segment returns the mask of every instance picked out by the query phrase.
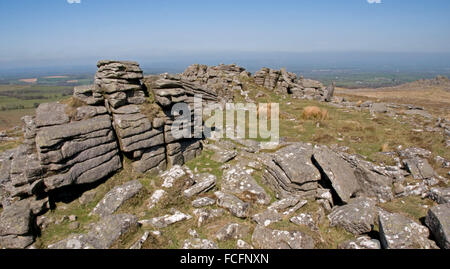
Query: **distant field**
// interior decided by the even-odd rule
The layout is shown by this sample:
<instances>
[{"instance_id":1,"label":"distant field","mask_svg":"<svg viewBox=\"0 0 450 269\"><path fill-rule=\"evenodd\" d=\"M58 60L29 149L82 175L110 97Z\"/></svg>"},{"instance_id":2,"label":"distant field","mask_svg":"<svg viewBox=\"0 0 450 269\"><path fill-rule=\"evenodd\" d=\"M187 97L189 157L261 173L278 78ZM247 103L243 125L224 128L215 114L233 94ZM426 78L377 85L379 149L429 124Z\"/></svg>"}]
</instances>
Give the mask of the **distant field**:
<instances>
[{"instance_id":1,"label":"distant field","mask_svg":"<svg viewBox=\"0 0 450 269\"><path fill-rule=\"evenodd\" d=\"M361 72L340 70L336 70L332 71L316 71L304 72L302 73L305 77L315 79L320 81L326 85L330 85L334 81L338 87L350 89L371 88L377 88L397 86L403 84L423 79L430 79L435 77L438 75L442 75L449 76L448 72L440 73L433 72L427 73L406 73L384 72Z\"/></svg>"},{"instance_id":2,"label":"distant field","mask_svg":"<svg viewBox=\"0 0 450 269\"><path fill-rule=\"evenodd\" d=\"M93 82L93 74L83 74L81 75L51 75L39 77L25 77L5 78L0 80L0 130L8 129L22 124L20 118L26 115L34 114L34 110L42 103L53 102L58 101L72 95L74 87L78 85L87 85Z\"/></svg>"},{"instance_id":3,"label":"distant field","mask_svg":"<svg viewBox=\"0 0 450 269\"><path fill-rule=\"evenodd\" d=\"M16 110L4 111L0 111L0 131L1 131L12 128L16 126L20 126L22 125L21 118L22 117L26 115L33 115L35 114L35 110L34 108L32 109L24 109Z\"/></svg>"},{"instance_id":4,"label":"distant field","mask_svg":"<svg viewBox=\"0 0 450 269\"><path fill-rule=\"evenodd\" d=\"M431 81L416 82L405 84L395 87L389 87L374 89L365 88L361 89L348 89L338 88L336 91L336 95L342 96L354 101L361 100L371 100L415 105L423 107L436 116L446 118L450 120L450 82L443 82L438 85L429 82Z\"/></svg>"}]
</instances>

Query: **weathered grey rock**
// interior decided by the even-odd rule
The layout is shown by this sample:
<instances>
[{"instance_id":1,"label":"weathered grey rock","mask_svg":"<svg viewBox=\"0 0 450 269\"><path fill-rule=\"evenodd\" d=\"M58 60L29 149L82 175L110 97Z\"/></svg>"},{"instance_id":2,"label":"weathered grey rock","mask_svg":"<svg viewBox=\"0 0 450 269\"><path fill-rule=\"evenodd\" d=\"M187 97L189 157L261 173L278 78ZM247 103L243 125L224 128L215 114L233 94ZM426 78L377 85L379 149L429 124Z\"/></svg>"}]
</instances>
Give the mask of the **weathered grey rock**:
<instances>
[{"instance_id":1,"label":"weathered grey rock","mask_svg":"<svg viewBox=\"0 0 450 269\"><path fill-rule=\"evenodd\" d=\"M217 182L216 176L209 174L201 174L195 176L195 185L184 191L183 194L185 197L190 198L201 193L204 193L212 189L216 184L216 180Z\"/></svg>"},{"instance_id":2,"label":"weathered grey rock","mask_svg":"<svg viewBox=\"0 0 450 269\"><path fill-rule=\"evenodd\" d=\"M301 197L297 196L291 196L277 201L271 204L268 208L268 209L275 210L279 212L287 210L286 212L295 212L291 209L296 209L295 211L297 210L303 206L308 202L304 200L303 201Z\"/></svg>"},{"instance_id":3,"label":"weathered grey rock","mask_svg":"<svg viewBox=\"0 0 450 269\"><path fill-rule=\"evenodd\" d=\"M105 196L93 210L92 213L98 215L102 217L106 216L111 215L117 211L126 201L130 199L141 191L143 187L141 183L137 180L134 180L122 185L114 188L105 195Z\"/></svg>"},{"instance_id":4,"label":"weathered grey rock","mask_svg":"<svg viewBox=\"0 0 450 269\"><path fill-rule=\"evenodd\" d=\"M248 250L253 249L255 248L248 243L241 239L238 239L236 245L237 249L241 249Z\"/></svg>"},{"instance_id":5,"label":"weathered grey rock","mask_svg":"<svg viewBox=\"0 0 450 269\"><path fill-rule=\"evenodd\" d=\"M200 227L205 224L212 221L217 218L221 217L226 212L222 209L207 209L201 208L203 209L195 209L193 212L193 213L197 218L197 226Z\"/></svg>"},{"instance_id":6,"label":"weathered grey rock","mask_svg":"<svg viewBox=\"0 0 450 269\"><path fill-rule=\"evenodd\" d=\"M272 230L259 225L255 229L252 238L252 244L261 249L313 249L315 246L313 239L309 236L299 231L290 231Z\"/></svg>"},{"instance_id":7,"label":"weathered grey rock","mask_svg":"<svg viewBox=\"0 0 450 269\"><path fill-rule=\"evenodd\" d=\"M32 221L32 214L29 201L18 201L7 207L3 210L0 216L0 236L19 235L25 235L29 233L31 229Z\"/></svg>"},{"instance_id":8,"label":"weathered grey rock","mask_svg":"<svg viewBox=\"0 0 450 269\"><path fill-rule=\"evenodd\" d=\"M351 166L338 155L325 146L316 146L314 149L314 153L313 157L316 164L320 169L326 177L326 179L330 181L333 188L336 192L340 199L344 202L348 202L352 196L358 192L360 188L357 179Z\"/></svg>"},{"instance_id":9,"label":"weathered grey rock","mask_svg":"<svg viewBox=\"0 0 450 269\"><path fill-rule=\"evenodd\" d=\"M432 154L431 152L425 149L419 148L406 148L406 149L398 151L398 153L401 158L408 159L412 159L416 157L426 158L430 158Z\"/></svg>"},{"instance_id":10,"label":"weathered grey rock","mask_svg":"<svg viewBox=\"0 0 450 269\"><path fill-rule=\"evenodd\" d=\"M246 237L250 232L250 228L247 226L242 224L234 223L229 223L223 227L218 231L216 236L217 240L222 241L224 241L233 239L237 240Z\"/></svg>"},{"instance_id":11,"label":"weathered grey rock","mask_svg":"<svg viewBox=\"0 0 450 269\"><path fill-rule=\"evenodd\" d=\"M141 249L144 243L146 242L150 235L150 232L146 231L141 238L130 247L130 249Z\"/></svg>"},{"instance_id":12,"label":"weathered grey rock","mask_svg":"<svg viewBox=\"0 0 450 269\"><path fill-rule=\"evenodd\" d=\"M152 195L149 200L148 206L148 209L151 209L155 207L162 198L166 195L166 191L159 189L161 190L156 190Z\"/></svg>"},{"instance_id":13,"label":"weathered grey rock","mask_svg":"<svg viewBox=\"0 0 450 269\"><path fill-rule=\"evenodd\" d=\"M253 169L243 169L240 165L236 165L227 170L223 174L221 188L222 191L236 195L246 199L250 201L255 201L256 203L266 205L270 203L271 198L266 192L256 181L252 176Z\"/></svg>"},{"instance_id":14,"label":"weathered grey rock","mask_svg":"<svg viewBox=\"0 0 450 269\"><path fill-rule=\"evenodd\" d=\"M86 120L74 122L67 124L41 128L38 131L36 137L36 144L40 162L49 175L44 178L44 183L47 190L57 189L68 185L92 183L101 179L116 171L122 167L118 153L118 147L113 134L111 122L109 115L102 115Z\"/></svg>"},{"instance_id":15,"label":"weathered grey rock","mask_svg":"<svg viewBox=\"0 0 450 269\"><path fill-rule=\"evenodd\" d=\"M434 188L429 191L428 197L439 204L443 204L450 203L450 187L446 188Z\"/></svg>"},{"instance_id":16,"label":"weathered grey rock","mask_svg":"<svg viewBox=\"0 0 450 269\"><path fill-rule=\"evenodd\" d=\"M392 190L393 180L393 176L383 167L375 165L370 162L362 160L356 156L352 155L343 154L343 158L348 162L349 162L354 169L354 174L357 179L360 188L358 192L360 196L372 197L383 203L390 201L394 198Z\"/></svg>"},{"instance_id":17,"label":"weathered grey rock","mask_svg":"<svg viewBox=\"0 0 450 269\"><path fill-rule=\"evenodd\" d=\"M36 110L36 126L39 127L51 126L64 124L69 122L70 120L69 116L66 113L67 105L58 103L42 103Z\"/></svg>"},{"instance_id":18,"label":"weathered grey rock","mask_svg":"<svg viewBox=\"0 0 450 269\"><path fill-rule=\"evenodd\" d=\"M211 157L211 161L212 160L219 163L226 163L234 159L237 155L237 151L233 150L227 150L218 148L215 152Z\"/></svg>"},{"instance_id":19,"label":"weathered grey rock","mask_svg":"<svg viewBox=\"0 0 450 269\"><path fill-rule=\"evenodd\" d=\"M371 109L370 109L372 113L386 113L388 112L388 108L386 104L384 103L374 103L371 107Z\"/></svg>"},{"instance_id":20,"label":"weathered grey rock","mask_svg":"<svg viewBox=\"0 0 450 269\"><path fill-rule=\"evenodd\" d=\"M248 139L237 139L235 141L243 146L243 150L244 150L250 153L258 153L261 147L261 143L257 141Z\"/></svg>"},{"instance_id":21,"label":"weathered grey rock","mask_svg":"<svg viewBox=\"0 0 450 269\"><path fill-rule=\"evenodd\" d=\"M107 109L103 106L83 106L76 109L76 115L74 116L74 120L79 121L84 120L98 116L102 115L107 114Z\"/></svg>"},{"instance_id":22,"label":"weathered grey rock","mask_svg":"<svg viewBox=\"0 0 450 269\"><path fill-rule=\"evenodd\" d=\"M428 226L436 241L439 247L443 249L450 249L450 203L439 205L434 207L429 210L425 222L427 226Z\"/></svg>"},{"instance_id":23,"label":"weathered grey rock","mask_svg":"<svg viewBox=\"0 0 450 269\"><path fill-rule=\"evenodd\" d=\"M235 90L242 90L242 84L239 79L240 75L246 72L244 68L233 65L229 65L209 66L203 65L190 65L181 75L182 80L184 80L202 85L209 89L210 89L220 97L220 101L225 103L233 100Z\"/></svg>"},{"instance_id":24,"label":"weathered grey rock","mask_svg":"<svg viewBox=\"0 0 450 269\"><path fill-rule=\"evenodd\" d=\"M429 192L429 188L425 182L421 182L417 183L408 183L405 187L404 185L404 190L401 194L397 195L401 197L412 196L419 196L424 197Z\"/></svg>"},{"instance_id":25,"label":"weathered grey rock","mask_svg":"<svg viewBox=\"0 0 450 269\"><path fill-rule=\"evenodd\" d=\"M263 68L254 74L254 80L257 85L265 87L270 90L273 90L278 93L285 94L293 94L294 97L301 98L307 98L320 100L322 101L329 97L331 98L334 92L329 89L324 89L323 85L320 82L308 79L301 78L297 79L297 76L293 73L287 72L284 68L279 71L267 68Z\"/></svg>"},{"instance_id":26,"label":"weathered grey rock","mask_svg":"<svg viewBox=\"0 0 450 269\"><path fill-rule=\"evenodd\" d=\"M412 110L407 110L402 113L404 113L408 115L417 115L421 116L425 118L431 119L434 117L428 112L423 110L415 109L410 109Z\"/></svg>"},{"instance_id":27,"label":"weathered grey rock","mask_svg":"<svg viewBox=\"0 0 450 269\"><path fill-rule=\"evenodd\" d=\"M203 198L199 198L193 201L192 204L193 207L198 208L209 206L216 204L216 200L208 197L201 197Z\"/></svg>"},{"instance_id":28,"label":"weathered grey rock","mask_svg":"<svg viewBox=\"0 0 450 269\"><path fill-rule=\"evenodd\" d=\"M49 249L108 249L122 236L132 231L138 227L137 217L129 214L122 214L118 215L111 215L103 218L91 228L87 234L82 234L72 235L68 238L48 246Z\"/></svg>"},{"instance_id":29,"label":"weathered grey rock","mask_svg":"<svg viewBox=\"0 0 450 269\"><path fill-rule=\"evenodd\" d=\"M314 218L311 214L306 213L302 213L298 215L291 218L290 217L290 222L294 223L294 224L307 226L309 228L313 231L318 231L318 225Z\"/></svg>"},{"instance_id":30,"label":"weathered grey rock","mask_svg":"<svg viewBox=\"0 0 450 269\"><path fill-rule=\"evenodd\" d=\"M217 244L212 241L205 239L195 238L191 238L193 239L188 239L184 241L183 248L184 249L196 249L200 250L211 249L218 249L218 248Z\"/></svg>"},{"instance_id":31,"label":"weathered grey rock","mask_svg":"<svg viewBox=\"0 0 450 269\"><path fill-rule=\"evenodd\" d=\"M367 198L358 198L350 200L348 204L343 206L334 208L331 214L328 215L328 218L332 227L335 226L339 226L351 233L358 235L370 232L374 224L376 215L375 201Z\"/></svg>"},{"instance_id":32,"label":"weathered grey rock","mask_svg":"<svg viewBox=\"0 0 450 269\"><path fill-rule=\"evenodd\" d=\"M135 171L139 173L144 173L161 172L167 168L166 157L165 147L161 146L158 146L144 150L139 160L132 164Z\"/></svg>"},{"instance_id":33,"label":"weathered grey rock","mask_svg":"<svg viewBox=\"0 0 450 269\"><path fill-rule=\"evenodd\" d=\"M94 92L94 85L84 85L82 86L78 86L74 87L74 90L73 97L87 104L88 105L100 105L104 103L104 97L100 94Z\"/></svg>"},{"instance_id":34,"label":"weathered grey rock","mask_svg":"<svg viewBox=\"0 0 450 269\"><path fill-rule=\"evenodd\" d=\"M178 165L176 165L167 171L161 174L160 177L162 178L163 182L162 187L168 189L172 188L176 182L176 181L181 180L188 178L194 179L193 178L193 174L191 170L188 167L184 166L182 167Z\"/></svg>"},{"instance_id":35,"label":"weathered grey rock","mask_svg":"<svg viewBox=\"0 0 450 269\"><path fill-rule=\"evenodd\" d=\"M274 223L279 222L283 219L283 216L277 211L273 209L268 209L260 213L256 214L252 216L252 220L258 224L266 227Z\"/></svg>"},{"instance_id":36,"label":"weathered grey rock","mask_svg":"<svg viewBox=\"0 0 450 269\"><path fill-rule=\"evenodd\" d=\"M324 101L329 102L331 102L333 99L334 94L336 85L333 81L333 83L331 85L326 88L326 92L327 94Z\"/></svg>"},{"instance_id":37,"label":"weathered grey rock","mask_svg":"<svg viewBox=\"0 0 450 269\"><path fill-rule=\"evenodd\" d=\"M95 189L93 190L88 191L84 193L83 193L79 199L80 204L85 206L94 201L97 195L97 191Z\"/></svg>"},{"instance_id":38,"label":"weathered grey rock","mask_svg":"<svg viewBox=\"0 0 450 269\"><path fill-rule=\"evenodd\" d=\"M436 244L432 241L428 239L430 234L427 227L420 225L404 216L396 213L390 213L382 210L379 214L380 240L384 249L433 249L437 248Z\"/></svg>"},{"instance_id":39,"label":"weathered grey rock","mask_svg":"<svg viewBox=\"0 0 450 269\"><path fill-rule=\"evenodd\" d=\"M285 147L264 159L265 172L262 179L277 193L278 198L282 198L289 197L293 195L297 196L302 195L306 198L310 198L315 197L318 184L317 182L320 180L320 171L312 164L311 157L313 153L312 144L296 143Z\"/></svg>"},{"instance_id":40,"label":"weathered grey rock","mask_svg":"<svg viewBox=\"0 0 450 269\"><path fill-rule=\"evenodd\" d=\"M150 226L156 228L164 228L175 223L190 219L193 217L184 213L177 211L173 213L175 214L169 215L165 215L160 217L156 217L149 220L143 220L139 221L140 224L144 226Z\"/></svg>"},{"instance_id":41,"label":"weathered grey rock","mask_svg":"<svg viewBox=\"0 0 450 269\"><path fill-rule=\"evenodd\" d=\"M233 195L222 192L218 191L220 192L215 192L215 194L217 198L217 202L218 206L222 207L228 210L235 216L239 218L246 218L249 216L250 204L245 202L244 202L235 196Z\"/></svg>"},{"instance_id":42,"label":"weathered grey rock","mask_svg":"<svg viewBox=\"0 0 450 269\"><path fill-rule=\"evenodd\" d=\"M8 235L6 236L0 236L0 249L24 249L30 246L34 241L34 236L28 236L12 235Z\"/></svg>"},{"instance_id":43,"label":"weathered grey rock","mask_svg":"<svg viewBox=\"0 0 450 269\"><path fill-rule=\"evenodd\" d=\"M411 159L407 159L403 161L404 164L408 170L412 175L414 179L423 180L430 179L434 177L435 177L436 173L435 172L426 159L418 158L420 157L416 157Z\"/></svg>"},{"instance_id":44,"label":"weathered grey rock","mask_svg":"<svg viewBox=\"0 0 450 269\"><path fill-rule=\"evenodd\" d=\"M381 245L379 241L375 239L371 239L370 237L366 236L362 236L353 240L349 240L344 242L340 244L338 248L341 249L381 249Z\"/></svg>"}]
</instances>

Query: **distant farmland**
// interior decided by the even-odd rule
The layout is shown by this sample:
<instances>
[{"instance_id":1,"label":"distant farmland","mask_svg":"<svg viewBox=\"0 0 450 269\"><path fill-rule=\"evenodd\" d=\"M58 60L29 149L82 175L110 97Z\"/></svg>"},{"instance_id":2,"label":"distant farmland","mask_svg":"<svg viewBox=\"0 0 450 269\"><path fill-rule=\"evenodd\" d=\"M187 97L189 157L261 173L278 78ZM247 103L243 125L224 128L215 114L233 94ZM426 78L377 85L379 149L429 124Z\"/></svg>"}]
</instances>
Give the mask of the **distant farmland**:
<instances>
[{"instance_id":1,"label":"distant farmland","mask_svg":"<svg viewBox=\"0 0 450 269\"><path fill-rule=\"evenodd\" d=\"M92 83L91 75L79 75L77 76L49 76L32 79L28 78L23 78L7 80L2 80L0 86L0 130L6 129L21 125L20 118L25 115L34 114L34 109L42 103L59 101L72 95L74 86L80 85L84 85Z\"/></svg>"}]
</instances>

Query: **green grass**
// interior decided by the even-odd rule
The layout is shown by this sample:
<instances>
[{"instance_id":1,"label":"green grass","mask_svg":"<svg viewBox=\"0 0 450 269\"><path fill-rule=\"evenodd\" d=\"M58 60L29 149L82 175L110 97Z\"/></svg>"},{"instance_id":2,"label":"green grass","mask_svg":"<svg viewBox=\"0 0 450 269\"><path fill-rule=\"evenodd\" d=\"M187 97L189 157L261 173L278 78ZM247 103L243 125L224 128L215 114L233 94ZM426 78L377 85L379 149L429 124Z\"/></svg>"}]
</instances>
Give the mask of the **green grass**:
<instances>
[{"instance_id":1,"label":"green grass","mask_svg":"<svg viewBox=\"0 0 450 269\"><path fill-rule=\"evenodd\" d=\"M390 202L383 204L378 205L384 209L392 213L400 213L414 220L420 224L422 218L426 217L428 210L436 204L432 201L428 199L423 199L417 196L408 196L410 197L397 198Z\"/></svg>"}]
</instances>

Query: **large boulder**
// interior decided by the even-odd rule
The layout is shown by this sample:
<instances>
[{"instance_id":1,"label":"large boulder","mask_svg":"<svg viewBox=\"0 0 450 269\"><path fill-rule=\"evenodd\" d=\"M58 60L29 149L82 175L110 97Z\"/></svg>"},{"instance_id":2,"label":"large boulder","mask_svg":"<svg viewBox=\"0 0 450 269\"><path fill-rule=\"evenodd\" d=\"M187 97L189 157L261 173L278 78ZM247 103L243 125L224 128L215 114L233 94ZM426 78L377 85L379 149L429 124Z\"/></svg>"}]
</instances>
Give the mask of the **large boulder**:
<instances>
[{"instance_id":1,"label":"large boulder","mask_svg":"<svg viewBox=\"0 0 450 269\"><path fill-rule=\"evenodd\" d=\"M0 216L0 247L7 248L24 248L30 245L34 242L34 238L32 234L32 229L33 217L32 212L29 201L23 200L14 203L3 210Z\"/></svg>"},{"instance_id":2,"label":"large boulder","mask_svg":"<svg viewBox=\"0 0 450 269\"><path fill-rule=\"evenodd\" d=\"M119 215L111 215L103 218L91 228L87 234L80 234L72 235L65 239L54 244L48 246L49 249L108 249L122 236L124 236L138 227L137 217L129 214L121 214Z\"/></svg>"},{"instance_id":3,"label":"large boulder","mask_svg":"<svg viewBox=\"0 0 450 269\"><path fill-rule=\"evenodd\" d=\"M384 203L385 202L391 201L394 197L392 190L393 183L394 177L391 172L384 167L378 166L370 162L362 160L356 156L352 155L343 154L341 155L354 169L354 174L360 187L358 194L361 196L376 198L380 202Z\"/></svg>"},{"instance_id":4,"label":"large boulder","mask_svg":"<svg viewBox=\"0 0 450 269\"><path fill-rule=\"evenodd\" d=\"M384 211L379 211L379 218L380 240L383 248L388 249L433 249L437 248L436 244L432 241L428 239L430 235L429 231L426 227L421 225L398 213L391 213Z\"/></svg>"},{"instance_id":5,"label":"large boulder","mask_svg":"<svg viewBox=\"0 0 450 269\"><path fill-rule=\"evenodd\" d=\"M80 121L75 121L67 124L51 126L38 129L36 137L36 144L40 163L46 172L44 176L44 183L47 190L52 190L75 184L84 184L93 183L106 177L121 168L122 166L118 152L118 147L112 127L111 120L108 115L101 115L93 118Z\"/></svg>"},{"instance_id":6,"label":"large boulder","mask_svg":"<svg viewBox=\"0 0 450 269\"><path fill-rule=\"evenodd\" d=\"M181 75L182 80L201 85L213 91L219 96L221 102L230 102L233 100L235 91L242 91L242 84L239 79L242 73L245 73L245 69L234 64L228 65L210 66L194 64L188 67Z\"/></svg>"},{"instance_id":7,"label":"large boulder","mask_svg":"<svg viewBox=\"0 0 450 269\"><path fill-rule=\"evenodd\" d=\"M292 196L304 196L304 198L310 198L315 197L318 186L318 182L321 178L320 172L313 164L311 160L313 153L313 149L311 144L301 143L296 143L287 146L264 158L263 161L265 167L265 171L263 175L263 179L277 194L278 198L284 198Z\"/></svg>"},{"instance_id":8,"label":"large boulder","mask_svg":"<svg viewBox=\"0 0 450 269\"><path fill-rule=\"evenodd\" d=\"M426 159L423 159L418 157L414 157L414 158L404 160L403 162L406 167L408 170L412 175L414 179L423 180L427 180L431 179L436 176L436 173Z\"/></svg>"},{"instance_id":9,"label":"large boulder","mask_svg":"<svg viewBox=\"0 0 450 269\"><path fill-rule=\"evenodd\" d=\"M137 179L120 186L117 186L107 193L105 196L97 205L93 210L92 213L102 217L106 216L111 215L117 211L126 201L130 199L141 191L143 187L141 183Z\"/></svg>"},{"instance_id":10,"label":"large boulder","mask_svg":"<svg viewBox=\"0 0 450 269\"><path fill-rule=\"evenodd\" d=\"M352 167L336 153L325 146L316 146L314 149L314 153L313 158L317 166L318 166L322 173L331 184L333 188L339 197L343 202L348 202L360 189L358 182L358 180L355 175Z\"/></svg>"},{"instance_id":11,"label":"large boulder","mask_svg":"<svg viewBox=\"0 0 450 269\"><path fill-rule=\"evenodd\" d=\"M314 240L309 236L299 231L289 231L273 230L260 225L255 228L252 238L253 245L261 249L312 249L315 247Z\"/></svg>"},{"instance_id":12,"label":"large boulder","mask_svg":"<svg viewBox=\"0 0 450 269\"><path fill-rule=\"evenodd\" d=\"M429 210L425 222L429 228L437 242L438 246L444 249L450 249L450 203L439 205L434 207Z\"/></svg>"},{"instance_id":13,"label":"large boulder","mask_svg":"<svg viewBox=\"0 0 450 269\"><path fill-rule=\"evenodd\" d=\"M347 231L356 235L364 234L371 231L375 221L376 213L376 204L373 200L366 198L357 198L349 201L347 205L336 207L333 210L328 216L331 226L338 226L343 228Z\"/></svg>"},{"instance_id":14,"label":"large boulder","mask_svg":"<svg viewBox=\"0 0 450 269\"><path fill-rule=\"evenodd\" d=\"M120 148L133 162L133 167L138 173L153 172L158 172L166 169L166 156L164 144L165 143L163 130L164 120L161 114L161 109L157 106L153 106L147 102L146 92L145 86L140 82L143 77L143 73L138 63L134 62L118 61L101 61L97 64L99 68L96 74L95 79L94 91L102 94L106 100L106 106L113 116L113 125L119 142Z\"/></svg>"}]
</instances>

